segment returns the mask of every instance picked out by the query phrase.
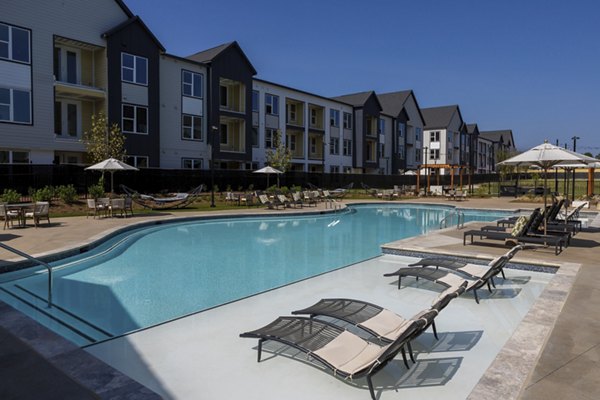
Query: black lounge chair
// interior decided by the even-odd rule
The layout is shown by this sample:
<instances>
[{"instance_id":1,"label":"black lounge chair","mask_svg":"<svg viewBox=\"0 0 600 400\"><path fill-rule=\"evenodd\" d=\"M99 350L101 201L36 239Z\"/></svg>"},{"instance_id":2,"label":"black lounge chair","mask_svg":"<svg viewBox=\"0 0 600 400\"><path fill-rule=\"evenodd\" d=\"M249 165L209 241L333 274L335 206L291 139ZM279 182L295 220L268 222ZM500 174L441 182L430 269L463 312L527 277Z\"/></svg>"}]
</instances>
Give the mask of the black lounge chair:
<instances>
[{"instance_id":1,"label":"black lounge chair","mask_svg":"<svg viewBox=\"0 0 600 400\"><path fill-rule=\"evenodd\" d=\"M479 297L476 290L487 285L489 291L492 292L493 277L499 274L518 249L513 248L505 254L494 259L488 264L489 268L481 273L477 274L473 271L468 272L443 269L440 269L441 265L435 268L430 268L425 266L415 267L403 267L394 272L385 274L386 277L398 277L398 289L401 289L402 277L415 277L417 280L421 278L441 285L447 287L462 285L465 280L467 283L465 291L473 291L474 297L477 303L479 303Z\"/></svg>"},{"instance_id":2,"label":"black lounge chair","mask_svg":"<svg viewBox=\"0 0 600 400\"><path fill-rule=\"evenodd\" d=\"M540 220L535 218L539 215L539 209L536 209L528 219L524 225L519 227L515 226L512 232L502 231L495 227L488 226L478 230L468 230L463 233L463 245L466 245L466 239L470 235L470 243L474 243L474 237L477 236L481 239L502 240L508 243L521 243L546 245L554 245L555 249L555 254L558 255L568 244L571 236L557 231L556 235L548 234L534 234L530 233L530 228L534 222L539 223Z\"/></svg>"},{"instance_id":3,"label":"black lounge chair","mask_svg":"<svg viewBox=\"0 0 600 400\"><path fill-rule=\"evenodd\" d=\"M372 380L372 376L382 369L401 351L405 359L405 347L409 341L419 334L428 322L430 315L424 315L421 319L408 322L404 331L396 340L384 346L380 346L364 339L338 326L324 321L303 317L280 317L268 325L256 330L240 334L240 338L258 338L258 354L257 361L260 362L263 342L270 340L279 342L304 352L312 358L333 371L334 376L339 376L344 379L357 379L365 376L372 400L376 400Z\"/></svg>"},{"instance_id":4,"label":"black lounge chair","mask_svg":"<svg viewBox=\"0 0 600 400\"><path fill-rule=\"evenodd\" d=\"M441 294L428 309L418 313L410 319L406 319L380 306L359 300L340 298L322 299L310 307L291 312L295 315L307 315L311 318L322 316L337 319L351 324L367 332L383 342L392 342L402 333L402 329L408 321L419 319L430 311L435 311L436 315L449 304L451 300L461 295L466 289L467 282L460 286L452 287ZM431 325L436 339L438 339L437 330L433 319L424 329Z\"/></svg>"}]
</instances>

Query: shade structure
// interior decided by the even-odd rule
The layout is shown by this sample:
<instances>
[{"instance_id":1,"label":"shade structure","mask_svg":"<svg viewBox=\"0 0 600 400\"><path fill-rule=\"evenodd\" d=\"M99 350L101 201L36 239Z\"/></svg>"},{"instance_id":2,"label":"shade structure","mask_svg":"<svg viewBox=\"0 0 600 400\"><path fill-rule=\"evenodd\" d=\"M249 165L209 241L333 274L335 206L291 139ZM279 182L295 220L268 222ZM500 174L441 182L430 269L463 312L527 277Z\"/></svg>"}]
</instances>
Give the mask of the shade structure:
<instances>
[{"instance_id":1,"label":"shade structure","mask_svg":"<svg viewBox=\"0 0 600 400\"><path fill-rule=\"evenodd\" d=\"M267 189L269 186L269 178L270 174L276 174L278 175L283 173L283 172L270 166L266 166L262 168L254 171L252 172L255 173L267 174Z\"/></svg>"},{"instance_id":2,"label":"shade structure","mask_svg":"<svg viewBox=\"0 0 600 400\"><path fill-rule=\"evenodd\" d=\"M113 176L114 172L119 171L138 171L137 168L123 162L114 158L109 158L84 169L89 170L107 171L111 173L111 193L113 193Z\"/></svg>"},{"instance_id":3,"label":"shade structure","mask_svg":"<svg viewBox=\"0 0 600 400\"><path fill-rule=\"evenodd\" d=\"M594 161L598 161L582 154L578 153L548 143L544 143L528 150L518 155L498 163L498 165L530 166L531 165L538 166L544 170L544 208L547 204L547 195L546 191L547 185L547 173L548 169L556 166L561 163L565 164L572 163L586 163ZM546 233L546 223L544 223L544 233Z\"/></svg>"}]
</instances>

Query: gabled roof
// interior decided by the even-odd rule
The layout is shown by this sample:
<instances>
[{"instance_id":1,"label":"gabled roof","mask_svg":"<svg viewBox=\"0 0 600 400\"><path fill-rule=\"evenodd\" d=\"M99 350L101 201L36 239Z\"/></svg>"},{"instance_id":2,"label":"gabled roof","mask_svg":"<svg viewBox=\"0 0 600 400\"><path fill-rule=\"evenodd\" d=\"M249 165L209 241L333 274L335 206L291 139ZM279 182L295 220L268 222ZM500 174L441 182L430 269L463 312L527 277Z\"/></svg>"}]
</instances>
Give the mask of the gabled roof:
<instances>
[{"instance_id":1,"label":"gabled roof","mask_svg":"<svg viewBox=\"0 0 600 400\"><path fill-rule=\"evenodd\" d=\"M421 110L424 117L425 123L425 129L443 129L448 127L451 121L453 116L458 112L462 124L463 120L458 105L452 105L448 106L436 107L429 108L425 108Z\"/></svg>"},{"instance_id":2,"label":"gabled roof","mask_svg":"<svg viewBox=\"0 0 600 400\"><path fill-rule=\"evenodd\" d=\"M473 134L476 132L480 133L479 132L478 126L475 122L474 124L466 124L467 133L469 134Z\"/></svg>"},{"instance_id":3,"label":"gabled roof","mask_svg":"<svg viewBox=\"0 0 600 400\"><path fill-rule=\"evenodd\" d=\"M123 10L126 15L130 18L134 17L134 15L131 11L122 0L115 0L115 1L119 7Z\"/></svg>"},{"instance_id":4,"label":"gabled roof","mask_svg":"<svg viewBox=\"0 0 600 400\"><path fill-rule=\"evenodd\" d=\"M257 78L253 78L253 81L265 83L265 84L277 86L286 89L296 92L316 97L333 102L336 102L348 106L352 106L351 104L345 103L341 101L328 97L295 88L263 79Z\"/></svg>"},{"instance_id":5,"label":"gabled roof","mask_svg":"<svg viewBox=\"0 0 600 400\"><path fill-rule=\"evenodd\" d=\"M379 106L380 110L382 110L382 107L377 96L374 91L366 91L357 93L344 95L340 96L332 97L332 99L338 101L352 105L354 107L362 107L369 99L372 95Z\"/></svg>"},{"instance_id":6,"label":"gabled roof","mask_svg":"<svg viewBox=\"0 0 600 400\"><path fill-rule=\"evenodd\" d=\"M496 143L502 143L507 146L510 142L512 147L516 147L514 141L512 130L495 130L493 131L480 131L480 135L489 140Z\"/></svg>"},{"instance_id":7,"label":"gabled roof","mask_svg":"<svg viewBox=\"0 0 600 400\"><path fill-rule=\"evenodd\" d=\"M386 114L394 116L398 116L401 111L404 107L407 100L412 96L415 102L418 112L424 124L425 120L422 113L415 96L413 90L405 90L401 91L379 94L377 96L382 106L383 112Z\"/></svg>"},{"instance_id":8,"label":"gabled roof","mask_svg":"<svg viewBox=\"0 0 600 400\"><path fill-rule=\"evenodd\" d=\"M154 35L149 29L139 16L134 16L125 21L106 32L101 35L105 38L109 37L127 27L135 23L139 24L142 28L148 35L151 39L162 52L165 52L165 49L158 39Z\"/></svg>"},{"instance_id":9,"label":"gabled roof","mask_svg":"<svg viewBox=\"0 0 600 400\"><path fill-rule=\"evenodd\" d=\"M240 53L252 72L252 75L256 75L257 72L250 61L245 54L237 42L238 41L235 41L227 43L205 50L201 51L186 57L188 59L202 63L206 64L210 64L222 54L226 51L232 48Z\"/></svg>"}]
</instances>

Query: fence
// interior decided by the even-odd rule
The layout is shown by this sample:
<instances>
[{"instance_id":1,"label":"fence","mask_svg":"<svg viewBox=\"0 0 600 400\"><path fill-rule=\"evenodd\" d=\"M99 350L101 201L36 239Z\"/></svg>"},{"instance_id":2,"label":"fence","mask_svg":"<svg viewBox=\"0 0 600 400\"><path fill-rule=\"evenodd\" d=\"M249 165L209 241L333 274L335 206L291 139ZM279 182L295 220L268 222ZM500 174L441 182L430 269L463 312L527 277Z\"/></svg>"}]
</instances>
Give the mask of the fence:
<instances>
[{"instance_id":1,"label":"fence","mask_svg":"<svg viewBox=\"0 0 600 400\"><path fill-rule=\"evenodd\" d=\"M86 193L88 187L98 182L101 175L98 171L85 171L83 166L71 165L0 165L0 193L6 188L14 189L23 194L27 194L30 188L41 188L47 185L55 186L72 184L80 194ZM119 185L123 184L144 193L185 192L201 184L211 187L211 170L174 170L147 168L136 172L126 171L114 173L114 183L115 191L120 192ZM281 186L297 186L306 187L310 185L332 189L354 183L354 188L360 188L362 184L377 188L391 188L395 185L416 185L417 176L401 175L332 174L300 172L291 171L279 176ZM275 175L256 174L251 171L225 170L216 169L214 173L214 182L221 192L229 187L234 190L246 190L251 186L255 189L263 189L267 187L267 178L270 185L274 185L277 179ZM495 183L499 181L499 174L478 174L470 176L472 185ZM450 186L451 178L447 175L439 175L439 185ZM579 172L577 186L586 184L587 174ZM501 185L515 185L515 177L509 177ZM420 188L427 186L427 176L420 176ZM430 185L438 185L438 176L430 176ZM110 187L110 177L107 172L105 180L107 191ZM553 192L554 178L549 176L548 185ZM559 173L557 180L559 185L563 185L563 174ZM469 179L467 175L463 175L463 187L467 186ZM454 176L455 187L460 184L459 176ZM600 180L596 186L596 193L600 193ZM538 180L538 186L542 185L544 181ZM497 189L490 194L498 195ZM529 178L522 174L521 180Z\"/></svg>"}]
</instances>

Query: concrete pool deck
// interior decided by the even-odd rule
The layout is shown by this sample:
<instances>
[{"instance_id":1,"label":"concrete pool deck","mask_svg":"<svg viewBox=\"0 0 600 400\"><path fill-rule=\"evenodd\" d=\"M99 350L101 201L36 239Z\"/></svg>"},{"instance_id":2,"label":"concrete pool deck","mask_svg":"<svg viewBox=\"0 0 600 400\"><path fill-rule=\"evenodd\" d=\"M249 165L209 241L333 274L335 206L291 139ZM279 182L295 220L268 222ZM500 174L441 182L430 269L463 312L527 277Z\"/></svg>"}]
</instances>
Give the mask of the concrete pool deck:
<instances>
[{"instance_id":1,"label":"concrete pool deck","mask_svg":"<svg viewBox=\"0 0 600 400\"><path fill-rule=\"evenodd\" d=\"M556 258L551 252L539 250L521 252L518 257L524 261L544 261L553 263L580 264L581 268L564 308L555 325L547 326L548 332L552 331L541 355L533 372L519 395L523 398L538 398L544 395L550 398L568 397L591 398L600 390L597 376L592 372L598 370L599 358L600 327L595 313L600 303L598 284L600 280L600 271L594 267L599 254L597 229L592 228L576 236L572 245ZM27 252L38 254L88 241L108 230L115 229L127 223L168 218L173 218L170 213L163 216L137 216L131 219L97 220L77 218L52 219L53 227L4 231L0 237L9 244ZM457 237L462 235L457 230L446 230L434 240L429 234L427 241L430 251L455 252L492 256L505 251L503 247L494 246L491 241L485 243L492 246L470 245L463 247L462 242L456 243ZM496 209L533 208L536 204L510 203L504 199L492 199L486 200L472 199L467 202L459 203L442 202L467 208L489 208ZM299 362L276 362L287 370L310 370L305 374L313 374L313 368L308 368ZM245 349L241 355L252 359L256 367L251 341L245 340ZM318 380L328 385L337 380L318 371ZM270 315L271 319L289 309L286 305L277 313ZM244 213L262 213L264 210L243 210ZM366 293L360 297L369 300L377 298ZM368 396L364 391L353 388L361 397ZM264 373L261 377L268 383L272 378ZM5 253L0 253L0 259L6 260L9 256ZM190 213L175 213L176 217L190 215ZM382 392L382 398L389 396L387 389ZM252 329L261 324L253 324L245 329ZM238 210L223 212L228 215ZM405 247L415 246L406 242ZM301 378L297 384L304 385ZM423 245L423 237L418 244ZM307 211L316 211L313 207ZM402 312L403 316L411 313Z\"/></svg>"}]
</instances>

